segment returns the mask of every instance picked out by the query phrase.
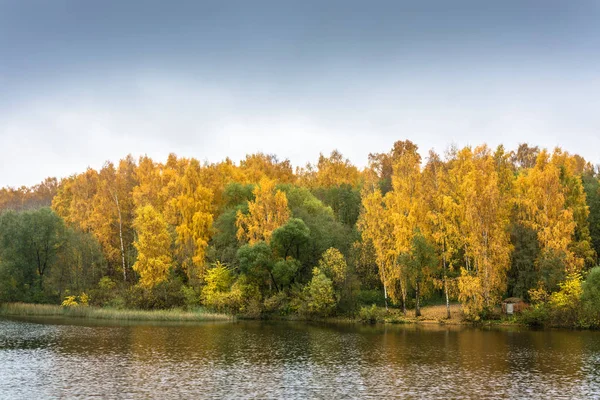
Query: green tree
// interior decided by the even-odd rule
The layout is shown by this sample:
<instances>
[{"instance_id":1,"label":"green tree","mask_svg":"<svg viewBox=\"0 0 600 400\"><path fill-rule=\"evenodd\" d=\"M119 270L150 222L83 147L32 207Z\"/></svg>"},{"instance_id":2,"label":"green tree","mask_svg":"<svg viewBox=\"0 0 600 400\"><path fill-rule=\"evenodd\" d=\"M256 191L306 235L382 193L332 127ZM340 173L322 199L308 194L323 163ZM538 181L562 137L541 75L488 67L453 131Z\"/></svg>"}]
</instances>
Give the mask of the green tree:
<instances>
[{"instance_id":1,"label":"green tree","mask_svg":"<svg viewBox=\"0 0 600 400\"><path fill-rule=\"evenodd\" d=\"M252 245L248 244L243 246L238 250L237 255L239 263L240 272L248 277L250 281L255 283L262 288L268 287L269 291L274 289L279 290L278 284L273 274L273 269L274 261L272 251L269 245L263 241L259 241Z\"/></svg>"},{"instance_id":2,"label":"green tree","mask_svg":"<svg viewBox=\"0 0 600 400\"><path fill-rule=\"evenodd\" d=\"M298 218L290 218L286 224L276 229L273 233L271 242L271 246L276 250L279 255L285 259L289 256L293 256L297 259L300 259L300 251L303 246L307 244L310 238L310 231L304 221Z\"/></svg>"},{"instance_id":3,"label":"green tree","mask_svg":"<svg viewBox=\"0 0 600 400\"><path fill-rule=\"evenodd\" d=\"M533 229L518 223L513 223L511 229L511 242L514 247L511 257L511 266L507 276L508 280L508 292L511 296L523 298L529 301L529 290L536 287L540 278L536 264L540 254L540 248L536 233Z\"/></svg>"}]
</instances>

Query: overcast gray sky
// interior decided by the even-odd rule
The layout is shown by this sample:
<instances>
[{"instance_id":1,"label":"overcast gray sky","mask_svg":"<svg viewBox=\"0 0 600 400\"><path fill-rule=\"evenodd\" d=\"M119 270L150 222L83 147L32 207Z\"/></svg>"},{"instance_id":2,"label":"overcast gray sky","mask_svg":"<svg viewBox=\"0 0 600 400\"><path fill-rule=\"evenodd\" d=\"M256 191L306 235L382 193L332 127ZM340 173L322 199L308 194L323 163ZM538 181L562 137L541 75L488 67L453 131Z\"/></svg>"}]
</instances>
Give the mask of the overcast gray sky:
<instances>
[{"instance_id":1,"label":"overcast gray sky","mask_svg":"<svg viewBox=\"0 0 600 400\"><path fill-rule=\"evenodd\" d=\"M34 185L48 175L62 177L120 159L129 153L165 160L169 152L215 162L229 156L236 161L253 152L274 153L301 166L336 148L360 167L366 165L368 152L388 151L396 140L409 139L418 144L423 155L431 147L442 153L448 145L504 144L511 149L522 141L550 148L559 145L598 164L600 155L600 1L524 1L472 2L460 1L238 1L166 1L0 0L0 186Z\"/></svg>"}]
</instances>

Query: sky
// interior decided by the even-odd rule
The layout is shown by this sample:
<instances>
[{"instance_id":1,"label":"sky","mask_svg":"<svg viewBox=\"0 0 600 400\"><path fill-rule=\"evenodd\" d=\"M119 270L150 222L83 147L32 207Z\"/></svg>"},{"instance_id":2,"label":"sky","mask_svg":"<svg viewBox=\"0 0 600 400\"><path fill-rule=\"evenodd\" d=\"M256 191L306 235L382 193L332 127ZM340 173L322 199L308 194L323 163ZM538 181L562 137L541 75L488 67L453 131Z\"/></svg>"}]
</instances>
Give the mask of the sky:
<instances>
[{"instance_id":1,"label":"sky","mask_svg":"<svg viewBox=\"0 0 600 400\"><path fill-rule=\"evenodd\" d=\"M130 155L147 155L164 162L170 153L215 163L229 156L235 162L254 152L272 153L301 167L336 148L358 166L366 166L369 153L389 151L395 141L408 139L416 143L424 156L432 148L441 153L450 145L504 144L509 150L524 142L551 149L558 145L597 164L600 160L600 1L376 1L174 1L0 0L0 186L33 185L48 176L65 177Z\"/></svg>"}]
</instances>

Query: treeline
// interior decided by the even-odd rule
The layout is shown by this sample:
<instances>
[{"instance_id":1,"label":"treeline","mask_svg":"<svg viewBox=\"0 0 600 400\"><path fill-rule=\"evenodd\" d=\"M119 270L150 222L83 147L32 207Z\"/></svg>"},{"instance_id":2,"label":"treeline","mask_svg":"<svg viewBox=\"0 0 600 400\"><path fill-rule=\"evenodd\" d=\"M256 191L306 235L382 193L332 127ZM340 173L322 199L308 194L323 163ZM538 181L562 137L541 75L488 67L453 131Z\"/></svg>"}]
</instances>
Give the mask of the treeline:
<instances>
[{"instance_id":1,"label":"treeline","mask_svg":"<svg viewBox=\"0 0 600 400\"><path fill-rule=\"evenodd\" d=\"M600 252L600 200L598 171L584 159L557 148L552 152L523 144L513 152L481 146L449 149L443 157L431 151L424 160L410 141L398 141L388 153L369 155L369 166L361 171L335 150L329 157L321 155L316 164L294 170L289 162L264 154L249 155L237 165L230 160L211 164L172 155L163 164L144 156L135 161L130 155L116 165L109 162L99 171L91 169L60 181L49 179L34 188L0 189L0 301L62 302L68 295L71 303L79 297L99 306L152 308L204 306L222 311L252 315L281 314L326 315L355 312L360 306L375 303L413 309L418 316L422 299L433 301L460 301L467 317L475 319L491 315L504 296L516 296L537 304L529 315L539 321L577 315L578 324L595 325L599 318L592 310L594 284L585 281Z\"/></svg>"}]
</instances>

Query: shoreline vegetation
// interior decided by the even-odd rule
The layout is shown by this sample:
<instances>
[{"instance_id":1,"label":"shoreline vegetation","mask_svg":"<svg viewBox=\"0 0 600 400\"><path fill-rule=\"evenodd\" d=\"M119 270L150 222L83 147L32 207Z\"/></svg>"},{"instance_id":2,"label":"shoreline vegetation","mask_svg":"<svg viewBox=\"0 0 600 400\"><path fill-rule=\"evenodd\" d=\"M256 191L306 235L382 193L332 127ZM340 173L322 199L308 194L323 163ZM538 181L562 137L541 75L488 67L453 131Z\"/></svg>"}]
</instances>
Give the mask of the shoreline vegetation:
<instances>
[{"instance_id":1,"label":"shoreline vegetation","mask_svg":"<svg viewBox=\"0 0 600 400\"><path fill-rule=\"evenodd\" d=\"M451 304L451 319L446 318L446 309L444 305L423 306L421 318L402 314L401 310L393 308L387 310L383 307L369 307L367 313L360 312L355 316L343 316L319 318L312 318L302 317L298 315L253 317L211 312L203 309L189 310L178 309L156 310L116 309L89 306L68 307L48 304L22 303L5 303L0 305L0 317L58 317L91 320L155 322L204 322L225 321L234 322L240 320L255 320L311 322L376 324L418 324L474 326L526 326L516 318L504 318L496 320L485 320L476 322L465 320L462 315L459 304Z\"/></svg>"},{"instance_id":2,"label":"shoreline vegetation","mask_svg":"<svg viewBox=\"0 0 600 400\"><path fill-rule=\"evenodd\" d=\"M0 303L55 304L57 308L14 306L13 313L45 313L93 318L200 320L212 318L315 320L353 319L364 322L493 324L516 323L542 327L600 328L600 167L559 148L549 150L522 144L514 151L482 145L450 148L443 156L430 151L425 158L410 140L399 140L388 152L369 155L366 168L358 168L335 149L329 156L320 154L317 163L293 168L290 162L264 153L251 154L237 164L228 159L213 164L171 154L165 162L131 157L61 179L49 178L34 187L0 188ZM501 304L511 298L524 307L521 315L510 317L500 313Z\"/></svg>"},{"instance_id":3,"label":"shoreline vegetation","mask_svg":"<svg viewBox=\"0 0 600 400\"><path fill-rule=\"evenodd\" d=\"M0 316L27 317L59 317L93 319L103 320L124 321L158 321L189 322L216 321L235 321L235 316L219 313L215 313L202 310L189 311L176 309L162 310L139 310L127 309L123 310L88 306L66 307L57 305L25 303L6 303L0 305Z\"/></svg>"}]
</instances>

